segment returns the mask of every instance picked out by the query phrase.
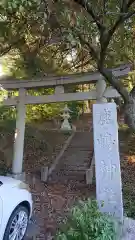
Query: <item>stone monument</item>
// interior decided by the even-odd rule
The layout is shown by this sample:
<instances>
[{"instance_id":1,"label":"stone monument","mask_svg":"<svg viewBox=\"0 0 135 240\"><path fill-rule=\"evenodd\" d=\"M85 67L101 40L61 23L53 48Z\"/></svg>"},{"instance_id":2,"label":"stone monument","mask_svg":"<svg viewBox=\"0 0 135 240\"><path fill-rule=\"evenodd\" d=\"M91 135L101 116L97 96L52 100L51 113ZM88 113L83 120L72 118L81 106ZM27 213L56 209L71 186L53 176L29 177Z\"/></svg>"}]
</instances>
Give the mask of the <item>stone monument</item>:
<instances>
[{"instance_id":1,"label":"stone monument","mask_svg":"<svg viewBox=\"0 0 135 240\"><path fill-rule=\"evenodd\" d=\"M107 213L117 218L121 221L123 221L123 208L122 193L121 174L120 167L119 150L118 135L117 114L116 103L105 103L101 104L93 104L93 118L94 140L94 152L95 156L96 174L96 195L99 206L101 212Z\"/></svg>"}]
</instances>

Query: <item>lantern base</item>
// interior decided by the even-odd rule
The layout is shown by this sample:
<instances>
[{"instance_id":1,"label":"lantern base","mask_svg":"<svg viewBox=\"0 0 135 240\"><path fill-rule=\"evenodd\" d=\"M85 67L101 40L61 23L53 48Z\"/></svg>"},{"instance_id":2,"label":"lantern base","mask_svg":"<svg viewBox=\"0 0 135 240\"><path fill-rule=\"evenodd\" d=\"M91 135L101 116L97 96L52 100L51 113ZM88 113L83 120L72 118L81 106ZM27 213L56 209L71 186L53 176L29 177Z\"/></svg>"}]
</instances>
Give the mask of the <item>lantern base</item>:
<instances>
[{"instance_id":1,"label":"lantern base","mask_svg":"<svg viewBox=\"0 0 135 240\"><path fill-rule=\"evenodd\" d=\"M62 124L61 129L61 130L66 131L71 131L72 129L72 128L68 120L69 119L65 119Z\"/></svg>"}]
</instances>

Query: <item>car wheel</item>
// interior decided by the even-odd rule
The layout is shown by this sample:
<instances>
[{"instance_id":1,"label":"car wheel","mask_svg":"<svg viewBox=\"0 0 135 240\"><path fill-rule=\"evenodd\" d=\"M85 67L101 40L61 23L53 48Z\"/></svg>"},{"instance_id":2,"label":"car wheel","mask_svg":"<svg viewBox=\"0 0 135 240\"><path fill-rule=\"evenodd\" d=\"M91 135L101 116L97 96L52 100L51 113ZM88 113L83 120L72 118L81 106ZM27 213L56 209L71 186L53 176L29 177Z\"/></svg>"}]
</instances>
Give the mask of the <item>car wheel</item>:
<instances>
[{"instance_id":1,"label":"car wheel","mask_svg":"<svg viewBox=\"0 0 135 240\"><path fill-rule=\"evenodd\" d=\"M5 232L3 240L22 240L24 237L26 233L27 228L29 219L29 213L27 208L23 206L18 206L12 214L8 222Z\"/></svg>"}]
</instances>

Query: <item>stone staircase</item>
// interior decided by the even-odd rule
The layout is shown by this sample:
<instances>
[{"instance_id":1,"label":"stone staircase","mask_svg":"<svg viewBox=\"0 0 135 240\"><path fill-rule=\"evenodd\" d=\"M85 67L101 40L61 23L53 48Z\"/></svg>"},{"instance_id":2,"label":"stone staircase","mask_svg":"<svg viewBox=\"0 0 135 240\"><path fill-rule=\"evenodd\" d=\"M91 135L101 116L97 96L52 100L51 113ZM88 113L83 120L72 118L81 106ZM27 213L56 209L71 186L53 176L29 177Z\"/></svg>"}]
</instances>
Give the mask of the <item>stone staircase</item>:
<instances>
[{"instance_id":1,"label":"stone staircase","mask_svg":"<svg viewBox=\"0 0 135 240\"><path fill-rule=\"evenodd\" d=\"M87 132L76 132L69 146L64 153L62 158L61 158L59 163L56 167L49 179L49 182L56 182L65 184L66 183L71 182L75 182L86 183L86 171L90 166L92 158L93 152L93 132Z\"/></svg>"}]
</instances>

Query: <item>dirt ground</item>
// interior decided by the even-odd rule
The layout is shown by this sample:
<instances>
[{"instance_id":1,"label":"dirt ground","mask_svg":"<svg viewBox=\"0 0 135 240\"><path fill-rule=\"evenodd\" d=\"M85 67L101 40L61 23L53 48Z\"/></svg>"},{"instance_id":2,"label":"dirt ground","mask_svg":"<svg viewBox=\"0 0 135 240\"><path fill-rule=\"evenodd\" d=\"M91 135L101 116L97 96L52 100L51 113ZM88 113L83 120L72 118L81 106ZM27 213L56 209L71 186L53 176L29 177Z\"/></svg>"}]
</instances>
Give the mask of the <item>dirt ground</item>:
<instances>
[{"instance_id":1,"label":"dirt ground","mask_svg":"<svg viewBox=\"0 0 135 240\"><path fill-rule=\"evenodd\" d=\"M63 220L70 208L74 203L80 199L82 200L95 195L95 187L93 186L90 188L85 185L73 182L67 183L69 184L64 185L58 183L54 184L47 184L41 183L40 178L36 177L33 182L32 178L33 178L31 174L27 174L27 181L30 185L33 196L34 204L34 208L33 213L37 220L37 228L38 226L36 239L40 240L51 239L50 236L54 236L56 232L56 230L62 222Z\"/></svg>"},{"instance_id":2,"label":"dirt ground","mask_svg":"<svg viewBox=\"0 0 135 240\"><path fill-rule=\"evenodd\" d=\"M70 182L66 185L57 183L51 184L52 183L45 184L41 182L40 177L40 170L41 166L45 165L52 162L55 157L59 152L67 138L68 137L60 133L54 131L50 132L42 129L41 131L36 131L32 129L26 129L25 145L24 156L24 169L26 172L27 182L29 183L33 196L34 203L34 207L33 212L36 217L37 227L37 240L51 240L55 234L56 230L71 206L79 199L84 199L95 195L95 187L94 185L90 187L87 186L78 182ZM120 129L119 133L120 153L122 182L123 192L124 206L124 210L127 215L131 217L135 218L135 135L129 135L127 128L124 127ZM13 131L7 131L0 129L1 134L0 141L0 146L2 146L3 138L1 137L7 138L7 142L6 146L1 150L0 148L0 154L1 158L0 165L1 174L5 171L11 167L11 163L8 163L8 168L4 169L6 164L7 158L11 155L13 143ZM8 152L8 155L7 155L3 153Z\"/></svg>"},{"instance_id":3,"label":"dirt ground","mask_svg":"<svg viewBox=\"0 0 135 240\"><path fill-rule=\"evenodd\" d=\"M54 236L57 228L58 228L64 217L70 208L74 203L80 199L91 197L95 196L95 187L94 185L90 187L78 183L72 182L66 185L57 184L45 184L41 182L38 175L33 182L31 173L26 176L30 179L28 181L30 184L33 195L34 201L34 213L38 219L39 227L39 233L36 239L40 240L51 239L50 236ZM124 212L130 217L135 218L135 135L130 136L127 143L128 129L121 129L119 133L120 151L121 168L122 182L123 192L124 208Z\"/></svg>"},{"instance_id":4,"label":"dirt ground","mask_svg":"<svg viewBox=\"0 0 135 240\"><path fill-rule=\"evenodd\" d=\"M33 196L34 204L33 215L36 216L37 222L37 234L36 239L41 240L50 239L55 235L56 231L71 207L76 201L86 199L89 197L95 197L95 186L88 187L84 182L80 182L79 180L75 181L69 181L65 184L60 183L56 180L57 181L52 183L47 181L47 184L41 182L39 169L40 169L42 164L40 158L36 158L32 159L27 155L27 159L25 162L24 169L26 173L27 178L27 182L30 186ZM92 158L92 150L91 154L90 158ZM66 136L63 140L64 141L66 140ZM57 138L58 141L58 135Z\"/></svg>"},{"instance_id":5,"label":"dirt ground","mask_svg":"<svg viewBox=\"0 0 135 240\"><path fill-rule=\"evenodd\" d=\"M45 166L52 163L55 158L60 151L68 136L56 130L51 131L47 129L46 125L41 127L31 126L27 125L25 133L24 156L24 164L23 168L26 173L26 180L30 186L33 197L34 203L33 214L36 219L36 224L31 228L30 235L36 233L36 239L41 240L50 239L55 234L56 230L71 206L79 199L84 199L94 195L95 193L95 189L93 185L90 189L84 184L79 183L81 182L68 182L66 185L58 183L50 184L52 183L44 184L40 179L40 174L41 166ZM0 154L1 158L0 165L0 174L4 174L11 169L13 149L14 129L9 127L7 128L0 125ZM79 130L82 129L82 120L79 124ZM89 129L89 121L86 127L85 125L86 130Z\"/></svg>"},{"instance_id":6,"label":"dirt ground","mask_svg":"<svg viewBox=\"0 0 135 240\"><path fill-rule=\"evenodd\" d=\"M127 129L122 129L119 134L120 150L121 167L122 185L123 191L124 209L125 213L130 217L134 218L135 220L135 135L133 134L129 134L129 130Z\"/></svg>"}]
</instances>

